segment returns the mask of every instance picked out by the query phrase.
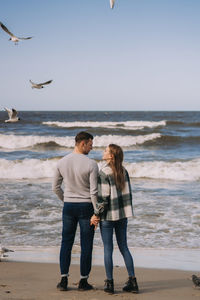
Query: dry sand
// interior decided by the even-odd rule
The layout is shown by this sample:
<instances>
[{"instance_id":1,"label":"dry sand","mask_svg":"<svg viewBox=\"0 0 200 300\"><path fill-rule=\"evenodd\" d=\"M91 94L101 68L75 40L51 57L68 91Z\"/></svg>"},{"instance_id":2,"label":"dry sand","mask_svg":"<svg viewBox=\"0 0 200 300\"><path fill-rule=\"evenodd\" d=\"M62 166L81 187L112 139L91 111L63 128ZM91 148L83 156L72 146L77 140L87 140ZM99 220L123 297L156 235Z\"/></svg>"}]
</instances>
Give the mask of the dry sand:
<instances>
[{"instance_id":1,"label":"dry sand","mask_svg":"<svg viewBox=\"0 0 200 300\"><path fill-rule=\"evenodd\" d=\"M121 267L114 267L115 291L116 291L114 295L108 295L103 290L104 281L105 277L104 268L100 266L94 266L90 275L89 282L94 285L94 290L88 291L78 291L77 287L79 279L79 265L72 265L70 270L69 285L69 291L60 292L56 289L56 285L60 278L58 265L52 263L0 262L0 299L33 300L39 299L58 300L62 299L75 300L84 300L88 299L95 300L106 299L127 300L131 299L135 300L139 299L152 300L160 300L164 299L173 300L183 300L200 299L200 289L194 288L191 279L193 272L172 270L148 269L136 268L136 274L140 290L140 294L136 295L136 294L122 292L122 288L127 278L127 274L125 268Z\"/></svg>"}]
</instances>

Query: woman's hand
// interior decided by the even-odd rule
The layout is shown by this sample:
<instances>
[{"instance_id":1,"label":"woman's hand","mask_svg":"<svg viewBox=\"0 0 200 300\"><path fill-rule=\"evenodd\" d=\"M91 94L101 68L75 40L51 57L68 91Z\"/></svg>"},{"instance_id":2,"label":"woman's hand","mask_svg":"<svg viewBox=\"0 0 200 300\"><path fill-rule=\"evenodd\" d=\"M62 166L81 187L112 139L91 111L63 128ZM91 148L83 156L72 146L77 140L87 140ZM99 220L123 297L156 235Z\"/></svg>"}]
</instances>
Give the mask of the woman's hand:
<instances>
[{"instance_id":1,"label":"woman's hand","mask_svg":"<svg viewBox=\"0 0 200 300\"><path fill-rule=\"evenodd\" d=\"M97 216L93 215L90 220L90 224L91 226L94 225L94 226L95 231L97 227L99 222L100 222L100 218Z\"/></svg>"}]
</instances>

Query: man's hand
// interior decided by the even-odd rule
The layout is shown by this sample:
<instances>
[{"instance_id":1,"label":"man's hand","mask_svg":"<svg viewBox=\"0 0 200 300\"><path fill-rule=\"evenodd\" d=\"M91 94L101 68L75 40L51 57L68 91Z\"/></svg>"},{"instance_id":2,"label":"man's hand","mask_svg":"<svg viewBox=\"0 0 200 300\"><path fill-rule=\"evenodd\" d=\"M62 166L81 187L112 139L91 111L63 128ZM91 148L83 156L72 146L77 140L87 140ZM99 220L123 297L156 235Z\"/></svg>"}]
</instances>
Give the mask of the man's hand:
<instances>
[{"instance_id":1,"label":"man's hand","mask_svg":"<svg viewBox=\"0 0 200 300\"><path fill-rule=\"evenodd\" d=\"M99 222L100 222L100 218L97 216L93 215L90 220L90 224L91 226L94 225L94 229L96 230Z\"/></svg>"}]
</instances>

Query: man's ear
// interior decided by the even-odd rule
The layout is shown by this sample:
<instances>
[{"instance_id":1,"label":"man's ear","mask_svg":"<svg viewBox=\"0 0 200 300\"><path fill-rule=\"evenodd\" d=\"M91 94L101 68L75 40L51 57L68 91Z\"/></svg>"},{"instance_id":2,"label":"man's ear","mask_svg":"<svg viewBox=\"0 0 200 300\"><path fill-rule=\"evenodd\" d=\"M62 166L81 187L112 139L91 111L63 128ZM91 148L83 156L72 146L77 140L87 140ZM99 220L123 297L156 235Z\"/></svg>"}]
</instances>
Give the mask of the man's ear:
<instances>
[{"instance_id":1,"label":"man's ear","mask_svg":"<svg viewBox=\"0 0 200 300\"><path fill-rule=\"evenodd\" d=\"M82 140L79 145L80 145L81 148L85 146L85 142L86 141Z\"/></svg>"}]
</instances>

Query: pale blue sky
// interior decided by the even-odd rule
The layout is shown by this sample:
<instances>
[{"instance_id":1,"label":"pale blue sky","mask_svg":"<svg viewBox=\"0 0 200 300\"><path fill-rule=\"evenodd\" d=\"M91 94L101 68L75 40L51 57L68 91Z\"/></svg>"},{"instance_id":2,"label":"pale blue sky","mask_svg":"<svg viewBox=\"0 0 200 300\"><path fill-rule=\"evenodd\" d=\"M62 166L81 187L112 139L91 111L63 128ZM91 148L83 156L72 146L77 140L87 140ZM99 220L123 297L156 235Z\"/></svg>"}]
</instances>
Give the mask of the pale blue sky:
<instances>
[{"instance_id":1,"label":"pale blue sky","mask_svg":"<svg viewBox=\"0 0 200 300\"><path fill-rule=\"evenodd\" d=\"M32 40L22 41L16 46L8 40L9 36L0 28L0 106L14 107L18 110L200 110L200 0L117 0L114 9L110 9L109 0L7 0L0 3L0 21L6 25L10 31L19 36L35 36ZM41 90L31 90L29 78L36 82L42 82L53 78L53 83Z\"/></svg>"}]
</instances>

